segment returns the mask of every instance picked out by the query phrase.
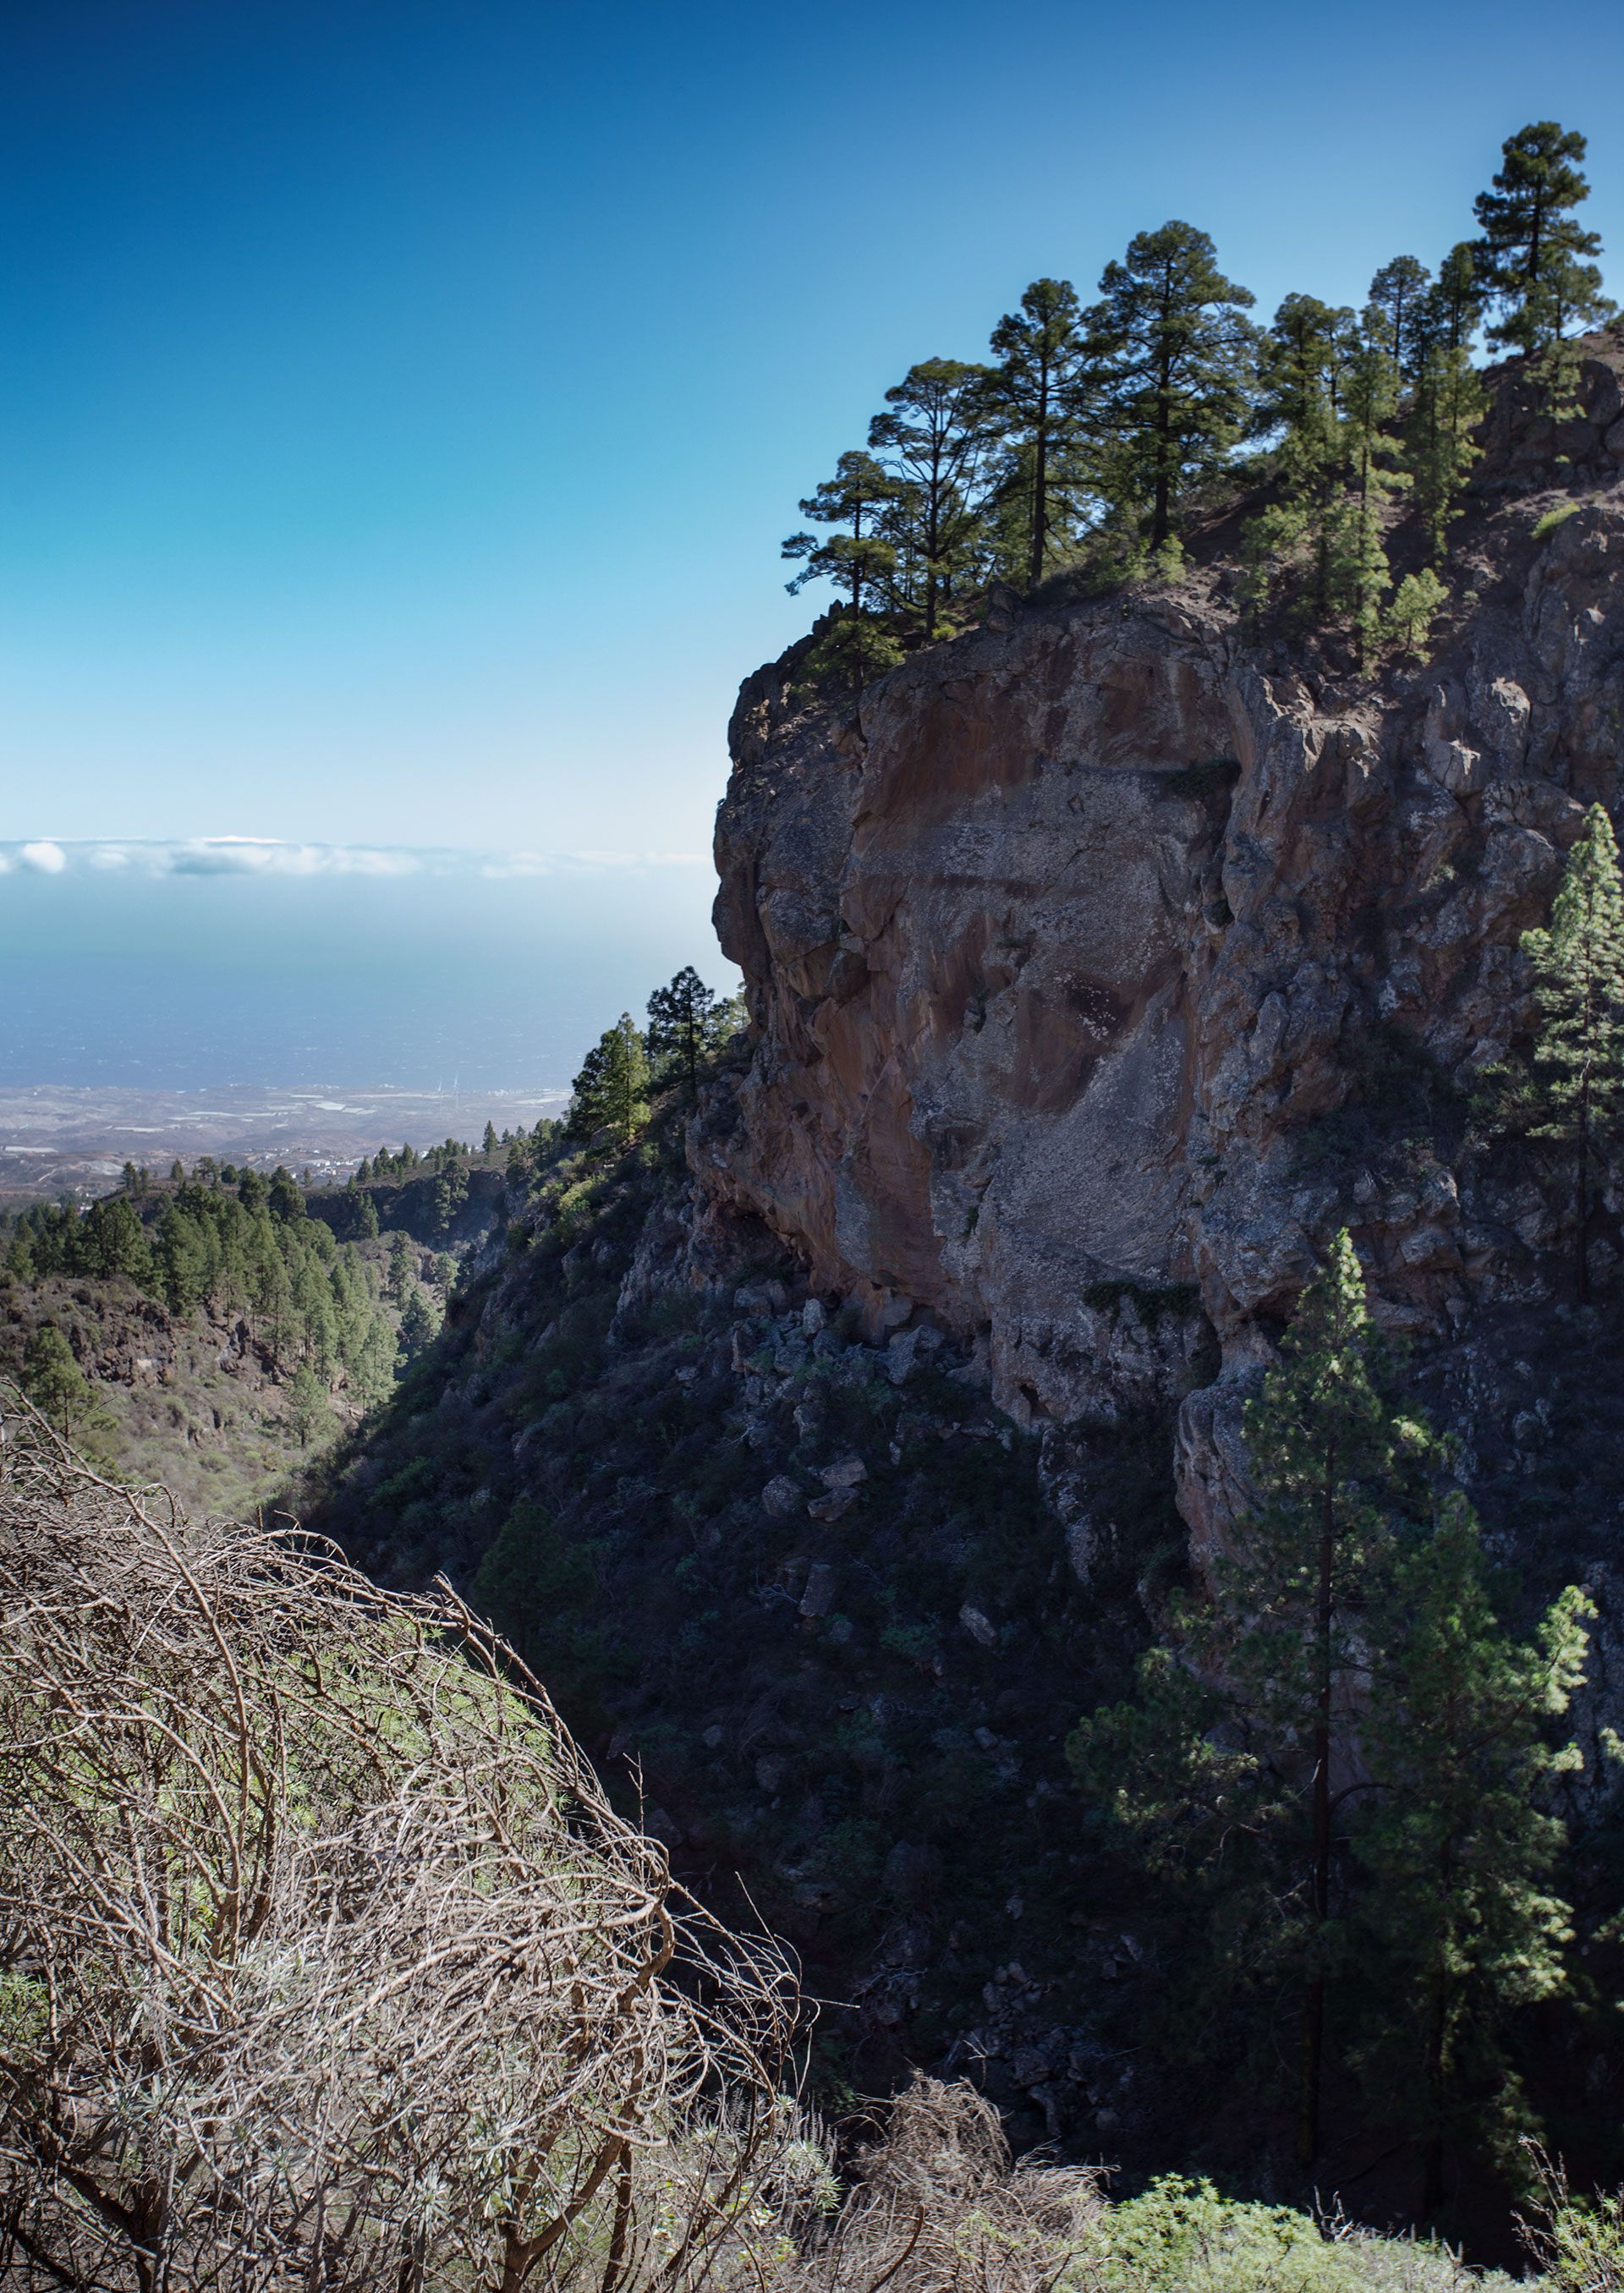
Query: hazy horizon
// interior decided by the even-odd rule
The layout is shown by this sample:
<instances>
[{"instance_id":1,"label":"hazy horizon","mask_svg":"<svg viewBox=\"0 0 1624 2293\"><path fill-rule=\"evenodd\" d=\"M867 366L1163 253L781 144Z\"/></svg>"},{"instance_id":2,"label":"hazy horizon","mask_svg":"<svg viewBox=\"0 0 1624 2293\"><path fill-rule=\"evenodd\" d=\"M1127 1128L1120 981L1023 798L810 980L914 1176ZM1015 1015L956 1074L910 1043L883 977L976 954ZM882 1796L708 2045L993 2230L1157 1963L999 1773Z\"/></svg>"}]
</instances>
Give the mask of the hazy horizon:
<instances>
[{"instance_id":1,"label":"hazy horizon","mask_svg":"<svg viewBox=\"0 0 1624 2293\"><path fill-rule=\"evenodd\" d=\"M686 855L652 862L637 855L459 853L440 848L136 844L0 845L0 959L7 983L7 1024L0 1041L0 1084L200 1090L232 1085L566 1091L586 1049L623 1009L641 1018L649 993L689 962L719 992L732 992L737 976L718 952L708 917L716 881L708 859Z\"/></svg>"}]
</instances>

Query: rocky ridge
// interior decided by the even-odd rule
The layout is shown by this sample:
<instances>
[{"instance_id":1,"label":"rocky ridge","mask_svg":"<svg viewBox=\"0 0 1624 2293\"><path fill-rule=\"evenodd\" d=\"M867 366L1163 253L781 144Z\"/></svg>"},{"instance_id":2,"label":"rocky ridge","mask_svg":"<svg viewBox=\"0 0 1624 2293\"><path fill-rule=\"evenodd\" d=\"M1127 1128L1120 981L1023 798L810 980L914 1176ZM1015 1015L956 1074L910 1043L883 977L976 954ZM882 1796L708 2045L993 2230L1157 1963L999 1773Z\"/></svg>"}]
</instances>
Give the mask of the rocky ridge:
<instances>
[{"instance_id":1,"label":"rocky ridge","mask_svg":"<svg viewBox=\"0 0 1624 2293\"><path fill-rule=\"evenodd\" d=\"M1587 805L1618 803L1624 677L1624 435L1617 346L1592 341L1581 370L1581 417L1553 430L1514 368L1501 372L1431 661L1361 678L1315 643L1245 644L1219 561L1174 587L1095 599L996 597L985 626L921 653L866 693L855 717L808 709L796 682L800 648L745 681L731 727L734 773L717 822L718 934L745 975L755 1048L748 1071L694 1125L689 1157L712 1202L757 1214L795 1251L820 1293L857 1300L870 1332L934 1326L974 1350L998 1406L1023 1424L1100 1423L1146 1402L1179 1403L1179 1500L1199 1547L1244 1501L1239 1401L1331 1231L1351 1225L1382 1322L1432 1352L1482 1341L1486 1321L1561 1299L1562 1203L1528 1174L1462 1151L1462 1086L1528 1036L1534 1017L1519 936L1541 920ZM1588 1242L1601 1279L1619 1261L1620 1200L1612 1194Z\"/></svg>"}]
</instances>

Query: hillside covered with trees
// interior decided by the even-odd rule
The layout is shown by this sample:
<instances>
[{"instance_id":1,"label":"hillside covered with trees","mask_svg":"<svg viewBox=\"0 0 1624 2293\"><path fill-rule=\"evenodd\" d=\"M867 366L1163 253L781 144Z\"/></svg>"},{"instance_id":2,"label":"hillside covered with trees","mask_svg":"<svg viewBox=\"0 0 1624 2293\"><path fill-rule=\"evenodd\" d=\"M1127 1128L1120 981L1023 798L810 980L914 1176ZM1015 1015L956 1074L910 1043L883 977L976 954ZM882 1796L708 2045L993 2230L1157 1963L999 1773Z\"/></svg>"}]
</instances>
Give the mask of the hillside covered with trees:
<instances>
[{"instance_id":1,"label":"hillside covered with trees","mask_svg":"<svg viewBox=\"0 0 1624 2293\"><path fill-rule=\"evenodd\" d=\"M1380 266L1360 311L1295 292L1261 325L1251 292L1222 274L1212 239L1183 221L1140 233L1102 274L1092 304L1066 279L1035 280L993 331L986 361L930 357L888 390L866 437L799 506L812 526L786 539L783 555L800 565L789 587L826 579L841 597L801 668L809 683L861 687L916 648L955 630L994 580L1034 591L1052 579L1097 592L1149 576L1175 580L1189 549L1230 557L1233 595L1250 633L1316 630L1362 661L1392 648L1425 657L1431 623L1443 604L1449 524L1480 449L1473 437L1486 406L1472 350L1481 329L1490 349L1515 353L1554 432L1575 413L1576 336L1612 322L1617 306L1602 293L1599 237L1582 224L1584 136L1543 121L1507 139L1492 184L1474 201L1478 231L1430 263L1404 253Z\"/></svg>"}]
</instances>

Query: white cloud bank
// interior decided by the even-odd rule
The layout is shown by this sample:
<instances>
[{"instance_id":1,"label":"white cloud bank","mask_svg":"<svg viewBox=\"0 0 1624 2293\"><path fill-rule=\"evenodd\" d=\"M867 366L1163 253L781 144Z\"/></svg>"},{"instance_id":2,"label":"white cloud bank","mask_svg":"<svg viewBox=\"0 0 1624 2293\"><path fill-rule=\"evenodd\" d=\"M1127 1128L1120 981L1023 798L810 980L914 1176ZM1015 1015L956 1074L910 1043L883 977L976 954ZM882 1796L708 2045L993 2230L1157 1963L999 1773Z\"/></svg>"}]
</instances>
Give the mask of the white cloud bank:
<instances>
[{"instance_id":1,"label":"white cloud bank","mask_svg":"<svg viewBox=\"0 0 1624 2293\"><path fill-rule=\"evenodd\" d=\"M597 850L553 853L509 853L321 845L227 836L164 842L133 841L0 843L0 876L20 869L40 875L133 873L156 877L239 876L304 878L326 876L400 877L416 875L488 878L580 876L710 865L704 853Z\"/></svg>"}]
</instances>

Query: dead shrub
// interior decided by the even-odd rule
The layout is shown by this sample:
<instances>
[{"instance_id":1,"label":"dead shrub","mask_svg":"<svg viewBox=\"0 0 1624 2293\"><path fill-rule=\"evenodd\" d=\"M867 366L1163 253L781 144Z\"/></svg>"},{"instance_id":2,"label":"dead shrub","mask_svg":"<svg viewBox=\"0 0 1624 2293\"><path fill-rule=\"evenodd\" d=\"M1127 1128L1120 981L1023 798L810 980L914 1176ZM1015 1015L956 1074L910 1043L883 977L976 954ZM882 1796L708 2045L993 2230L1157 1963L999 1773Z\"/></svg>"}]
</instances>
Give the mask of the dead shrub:
<instances>
[{"instance_id":1,"label":"dead shrub","mask_svg":"<svg viewBox=\"0 0 1624 2293\"><path fill-rule=\"evenodd\" d=\"M944 2083L919 2074L890 2106L884 2138L858 2159L856 2186L824 2242L808 2241L808 2249L770 2281L776 2293L1045 2293L1096 2287L1100 2278L1083 2250L1085 2228L1103 2211L1098 2184L1091 2169L1023 2162L1013 2165L996 2109L966 2082Z\"/></svg>"},{"instance_id":2,"label":"dead shrub","mask_svg":"<svg viewBox=\"0 0 1624 2293\"><path fill-rule=\"evenodd\" d=\"M541 1690L443 1583L426 1599L389 1596L297 1534L181 1520L169 1500L99 1479L13 1395L0 1462L0 1802L7 1810L0 1880L0 2273L7 2286L94 2288L98 2293L427 2293L541 2288L754 2283L824 2169L819 2152L793 2142L776 2076L797 2006L791 1971L773 1950L729 1939L672 1884L662 1849L615 1816Z\"/></svg>"}]
</instances>

